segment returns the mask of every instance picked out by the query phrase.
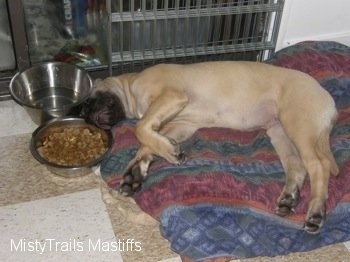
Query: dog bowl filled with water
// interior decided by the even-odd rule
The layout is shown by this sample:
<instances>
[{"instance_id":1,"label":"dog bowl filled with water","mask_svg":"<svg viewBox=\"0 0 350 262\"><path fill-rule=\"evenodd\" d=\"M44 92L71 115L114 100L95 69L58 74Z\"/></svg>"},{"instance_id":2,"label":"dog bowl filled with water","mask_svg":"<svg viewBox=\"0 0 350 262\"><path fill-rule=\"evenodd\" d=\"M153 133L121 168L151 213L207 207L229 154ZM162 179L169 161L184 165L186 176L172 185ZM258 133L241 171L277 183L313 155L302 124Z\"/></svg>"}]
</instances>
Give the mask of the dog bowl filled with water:
<instances>
[{"instance_id":1,"label":"dog bowl filled with water","mask_svg":"<svg viewBox=\"0 0 350 262\"><path fill-rule=\"evenodd\" d=\"M86 100L92 91L92 81L89 75L85 70L74 65L58 62L50 62L36 65L16 74L12 79L10 85L10 91L11 95L15 101L26 109L35 123L40 124L52 118L61 117L65 116L71 112L74 107L76 107Z\"/></svg>"}]
</instances>

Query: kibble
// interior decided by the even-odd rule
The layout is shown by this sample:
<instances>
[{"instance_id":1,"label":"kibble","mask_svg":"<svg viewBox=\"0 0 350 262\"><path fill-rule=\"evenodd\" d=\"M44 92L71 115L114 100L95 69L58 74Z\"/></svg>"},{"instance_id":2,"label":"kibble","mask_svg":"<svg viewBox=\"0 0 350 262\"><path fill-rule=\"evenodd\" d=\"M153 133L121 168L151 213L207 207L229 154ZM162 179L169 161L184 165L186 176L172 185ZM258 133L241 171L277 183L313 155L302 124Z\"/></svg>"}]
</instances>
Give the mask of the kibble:
<instances>
[{"instance_id":1,"label":"kibble","mask_svg":"<svg viewBox=\"0 0 350 262\"><path fill-rule=\"evenodd\" d=\"M71 127L54 127L43 135L40 140L36 144L37 150L41 157L54 164L65 166L79 166L84 165L99 158L107 149L107 142L100 130L91 129L85 126L73 126Z\"/></svg>"}]
</instances>

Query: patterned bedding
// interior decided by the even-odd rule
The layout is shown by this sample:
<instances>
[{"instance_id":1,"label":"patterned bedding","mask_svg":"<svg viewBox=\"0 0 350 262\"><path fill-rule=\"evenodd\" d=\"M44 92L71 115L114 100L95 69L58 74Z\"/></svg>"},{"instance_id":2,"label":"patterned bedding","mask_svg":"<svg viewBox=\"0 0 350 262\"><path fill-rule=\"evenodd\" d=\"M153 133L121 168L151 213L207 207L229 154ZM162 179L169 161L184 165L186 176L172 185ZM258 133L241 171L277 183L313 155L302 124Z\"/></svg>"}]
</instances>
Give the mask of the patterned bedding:
<instances>
[{"instance_id":1,"label":"patterned bedding","mask_svg":"<svg viewBox=\"0 0 350 262\"><path fill-rule=\"evenodd\" d=\"M267 63L300 70L312 75L334 97L339 113L339 118L331 135L331 147L340 168L340 176L330 178L327 221L318 235L307 234L302 229L310 192L310 187L308 179L301 191L301 200L293 215L282 219L274 214L275 202L281 191L284 183L284 176L281 164L270 143L268 138L263 130L244 132L221 128L206 128L198 130L192 137L182 145L187 155L187 161L179 166L171 165L159 158L151 165L149 173L141 191L134 196L137 203L144 211L160 221L161 234L171 243L171 248L185 259L199 261L203 260L210 261L226 258L240 258L283 255L292 252L308 251L326 245L350 240L350 48L335 42L304 42L277 52ZM117 190L120 180L120 173L136 152L138 144L133 132L135 121L125 121L113 128L114 144L111 153L102 161L100 170L103 178L110 188Z\"/></svg>"}]
</instances>

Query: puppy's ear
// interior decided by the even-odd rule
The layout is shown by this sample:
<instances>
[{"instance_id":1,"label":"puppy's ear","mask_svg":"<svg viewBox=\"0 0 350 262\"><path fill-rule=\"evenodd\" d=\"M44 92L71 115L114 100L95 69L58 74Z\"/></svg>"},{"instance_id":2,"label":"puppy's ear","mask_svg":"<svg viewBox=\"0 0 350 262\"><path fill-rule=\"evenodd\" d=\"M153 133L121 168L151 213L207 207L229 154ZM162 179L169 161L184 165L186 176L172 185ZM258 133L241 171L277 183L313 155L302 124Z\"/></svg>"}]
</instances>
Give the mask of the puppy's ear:
<instances>
[{"instance_id":1,"label":"puppy's ear","mask_svg":"<svg viewBox=\"0 0 350 262\"><path fill-rule=\"evenodd\" d=\"M98 78L98 79L95 80L93 86L94 87L92 91L92 95L94 95L97 91L101 91L103 92L108 89L106 87L104 81L104 80Z\"/></svg>"},{"instance_id":2,"label":"puppy's ear","mask_svg":"<svg viewBox=\"0 0 350 262\"><path fill-rule=\"evenodd\" d=\"M100 82L104 81L102 79L98 78L94 81L94 86L97 86Z\"/></svg>"}]
</instances>

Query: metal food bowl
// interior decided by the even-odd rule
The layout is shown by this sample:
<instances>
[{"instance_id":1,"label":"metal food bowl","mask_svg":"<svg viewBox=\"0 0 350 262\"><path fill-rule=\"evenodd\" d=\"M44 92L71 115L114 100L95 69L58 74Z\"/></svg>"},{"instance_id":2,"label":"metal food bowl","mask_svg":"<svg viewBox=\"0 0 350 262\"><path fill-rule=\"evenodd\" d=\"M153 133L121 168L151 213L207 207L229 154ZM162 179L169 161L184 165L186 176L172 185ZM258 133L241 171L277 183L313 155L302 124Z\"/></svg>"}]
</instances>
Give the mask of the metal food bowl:
<instances>
[{"instance_id":1,"label":"metal food bowl","mask_svg":"<svg viewBox=\"0 0 350 262\"><path fill-rule=\"evenodd\" d=\"M113 141L112 136L110 132L99 128L93 125L86 123L84 119L80 118L70 117L64 117L62 118L57 118L49 121L45 123L39 127L33 132L32 137L30 143L30 150L33 156L37 161L46 166L48 170L57 175L69 178L72 178L81 176L86 175L92 172L92 168L100 163L103 158L109 151L111 147ZM57 128L64 128L66 127L85 127L93 131L100 132L102 136L103 141L106 141L106 151L101 155L97 158L93 160L88 163L81 165L74 165L70 166L53 163L42 157L39 153L37 149L37 145L43 138L48 136L52 130L57 130Z\"/></svg>"},{"instance_id":2,"label":"metal food bowl","mask_svg":"<svg viewBox=\"0 0 350 262\"><path fill-rule=\"evenodd\" d=\"M10 93L14 100L25 108L34 122L39 125L53 118L66 116L71 112L73 108L79 105L87 99L91 92L93 87L92 81L87 71L74 65L60 62L49 62L36 65L16 74L12 79L10 83Z\"/></svg>"}]
</instances>

